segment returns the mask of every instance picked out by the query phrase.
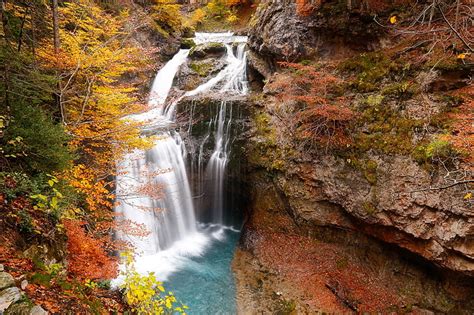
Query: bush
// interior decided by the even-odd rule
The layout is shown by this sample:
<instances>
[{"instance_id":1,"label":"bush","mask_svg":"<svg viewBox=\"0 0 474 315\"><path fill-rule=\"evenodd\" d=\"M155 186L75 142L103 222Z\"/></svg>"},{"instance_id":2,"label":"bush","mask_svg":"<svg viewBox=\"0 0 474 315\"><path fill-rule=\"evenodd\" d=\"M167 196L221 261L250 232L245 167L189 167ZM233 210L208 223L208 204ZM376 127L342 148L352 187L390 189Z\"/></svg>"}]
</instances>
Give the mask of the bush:
<instances>
[{"instance_id":1,"label":"bush","mask_svg":"<svg viewBox=\"0 0 474 315\"><path fill-rule=\"evenodd\" d=\"M124 259L124 265L125 269L120 274L125 278L121 286L123 290L125 301L137 314L185 314L185 310L187 306L179 304L172 293L164 294L165 290L163 286L162 282L158 281L152 272L145 276L141 275L135 270L133 257L130 252L124 252L122 255Z\"/></svg>"},{"instance_id":2,"label":"bush","mask_svg":"<svg viewBox=\"0 0 474 315\"><path fill-rule=\"evenodd\" d=\"M94 280L99 279L108 279L115 278L117 274L117 260L109 255L104 248L104 243L99 239L93 237L84 230L80 221L72 220L65 220L64 225L68 239L67 244L68 254L68 272L80 279L90 279Z\"/></svg>"},{"instance_id":3,"label":"bush","mask_svg":"<svg viewBox=\"0 0 474 315\"><path fill-rule=\"evenodd\" d=\"M183 22L181 18L180 5L174 3L177 1L169 0L156 0L157 4L153 7L154 11L152 16L160 27L165 30L166 33L172 33L181 30Z\"/></svg>"},{"instance_id":4,"label":"bush","mask_svg":"<svg viewBox=\"0 0 474 315\"><path fill-rule=\"evenodd\" d=\"M16 104L12 107L11 118L8 127L5 128L1 145L5 155L9 160L10 164L19 164L19 166L35 173L42 172L50 173L64 169L69 165L73 158L73 156L67 147L67 143L69 139L61 125L54 123L51 118L45 115L43 111L38 108L28 105Z\"/></svg>"}]
</instances>

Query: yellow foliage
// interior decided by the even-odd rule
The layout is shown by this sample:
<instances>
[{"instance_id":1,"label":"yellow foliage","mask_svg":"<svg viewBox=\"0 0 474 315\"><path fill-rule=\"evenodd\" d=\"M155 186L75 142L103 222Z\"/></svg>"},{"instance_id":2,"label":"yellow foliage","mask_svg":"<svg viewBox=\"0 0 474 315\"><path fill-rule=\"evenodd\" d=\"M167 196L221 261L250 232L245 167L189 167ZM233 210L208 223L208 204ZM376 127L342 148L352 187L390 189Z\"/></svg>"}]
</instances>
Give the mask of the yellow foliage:
<instances>
[{"instance_id":1,"label":"yellow foliage","mask_svg":"<svg viewBox=\"0 0 474 315\"><path fill-rule=\"evenodd\" d=\"M74 136L70 144L72 148L81 149L82 158L96 178L111 173L116 159L126 151L138 146L146 146L147 142L140 139L139 125L123 118L128 115L143 109L145 105L139 104L134 94L137 89L119 82L120 77L145 65L146 61L145 54L137 48L125 43L125 39L128 34L125 30L128 12L124 10L119 16L112 16L106 13L91 1L81 0L67 3L60 10L60 29L61 49L59 55L55 54L50 41L43 42L38 51L44 67L61 71L63 79L61 83L61 97L64 110L63 118L68 132Z\"/></svg>"},{"instance_id":2,"label":"yellow foliage","mask_svg":"<svg viewBox=\"0 0 474 315\"><path fill-rule=\"evenodd\" d=\"M171 31L172 32L181 30L183 23L180 11L181 5L177 4L176 5L176 1L170 0L155 0L157 4L153 6L152 16L159 25L161 29L165 28L167 32Z\"/></svg>"},{"instance_id":3,"label":"yellow foliage","mask_svg":"<svg viewBox=\"0 0 474 315\"><path fill-rule=\"evenodd\" d=\"M391 24L395 24L397 21L397 16L393 15L395 16L391 16L389 20Z\"/></svg>"},{"instance_id":4,"label":"yellow foliage","mask_svg":"<svg viewBox=\"0 0 474 315\"><path fill-rule=\"evenodd\" d=\"M129 252L124 252L120 255L122 256L125 269L121 273L123 280L121 287L124 291L125 302L138 314L155 314L176 313L186 315L185 311L188 307L178 302L172 292L163 295L165 289L162 282L158 281L152 272L145 276L139 274L135 269L133 255Z\"/></svg>"},{"instance_id":5,"label":"yellow foliage","mask_svg":"<svg viewBox=\"0 0 474 315\"><path fill-rule=\"evenodd\" d=\"M197 8L192 14L190 18L187 22L187 26L193 27L202 23L206 16L206 12L201 8Z\"/></svg>"}]
</instances>

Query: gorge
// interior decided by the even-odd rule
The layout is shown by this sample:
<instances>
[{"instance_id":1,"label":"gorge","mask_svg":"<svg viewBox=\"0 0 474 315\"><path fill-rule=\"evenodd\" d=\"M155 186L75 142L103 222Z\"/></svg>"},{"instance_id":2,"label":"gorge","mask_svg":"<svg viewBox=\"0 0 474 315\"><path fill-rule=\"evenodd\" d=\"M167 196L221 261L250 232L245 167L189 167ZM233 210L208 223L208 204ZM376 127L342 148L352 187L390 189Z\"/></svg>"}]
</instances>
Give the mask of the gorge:
<instances>
[{"instance_id":1,"label":"gorge","mask_svg":"<svg viewBox=\"0 0 474 315\"><path fill-rule=\"evenodd\" d=\"M472 3L468 1L302 0L67 0L51 1L2 1L0 35L0 99L3 103L0 120L0 314L361 314L474 314L474 111Z\"/></svg>"}]
</instances>

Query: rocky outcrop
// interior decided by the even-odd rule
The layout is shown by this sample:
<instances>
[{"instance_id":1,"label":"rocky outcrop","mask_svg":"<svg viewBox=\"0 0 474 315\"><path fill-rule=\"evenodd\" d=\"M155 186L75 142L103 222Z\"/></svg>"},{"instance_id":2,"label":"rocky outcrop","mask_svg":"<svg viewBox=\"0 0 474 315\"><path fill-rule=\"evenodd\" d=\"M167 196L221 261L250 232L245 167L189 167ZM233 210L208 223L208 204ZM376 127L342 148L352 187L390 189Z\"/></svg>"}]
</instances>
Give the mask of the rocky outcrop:
<instances>
[{"instance_id":1,"label":"rocky outcrop","mask_svg":"<svg viewBox=\"0 0 474 315\"><path fill-rule=\"evenodd\" d=\"M278 1L265 0L261 2L251 22L251 27L249 33L249 47L260 56L266 58L268 62L273 63L278 60L292 62L317 56L332 56L348 50L369 50L379 45L380 30L367 21L373 19L368 15L347 10L345 2L329 2L322 4L315 13L305 16L297 13L295 1L290 0Z\"/></svg>"},{"instance_id":2,"label":"rocky outcrop","mask_svg":"<svg viewBox=\"0 0 474 315\"><path fill-rule=\"evenodd\" d=\"M48 314L44 309L37 305L35 305L29 301L24 299L25 296L23 290L27 287L27 282L21 281L21 290L15 286L15 280L12 275L4 271L3 265L0 265L0 314L9 314L32 315L44 315Z\"/></svg>"}]
</instances>

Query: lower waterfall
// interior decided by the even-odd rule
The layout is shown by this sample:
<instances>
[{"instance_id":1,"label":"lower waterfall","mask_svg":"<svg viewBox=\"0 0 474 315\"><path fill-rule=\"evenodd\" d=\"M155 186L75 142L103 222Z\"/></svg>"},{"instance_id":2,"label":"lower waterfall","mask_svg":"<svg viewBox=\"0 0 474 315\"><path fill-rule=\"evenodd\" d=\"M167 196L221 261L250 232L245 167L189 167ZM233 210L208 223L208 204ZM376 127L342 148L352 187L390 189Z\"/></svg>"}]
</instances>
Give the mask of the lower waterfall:
<instances>
[{"instance_id":1,"label":"lower waterfall","mask_svg":"<svg viewBox=\"0 0 474 315\"><path fill-rule=\"evenodd\" d=\"M156 138L150 150L134 150L117 163L117 207L118 220L127 220L144 225L150 234L145 237L136 237L118 232L118 237L133 244L136 249L136 268L141 273L154 272L159 280L165 281L181 301L190 306L190 314L203 314L216 313L214 301L225 297L218 309L220 314L232 314L235 310L233 277L230 268L234 248L239 236L239 227L225 225L225 179L232 143L231 131L233 112L232 102L225 100L228 95L247 95L245 37L234 36L230 33L196 33L195 43L201 44L218 42L224 44L226 49L225 65L213 78L173 100L167 100L179 67L187 61L189 50L181 49L157 74L149 98L149 111L128 118L143 123L143 132ZM222 97L217 113L208 123L208 133L195 156L190 159L197 162L187 163L187 152L185 143L175 126L176 107L181 99L209 93ZM198 194L207 199L206 220L200 221L194 210L201 205L198 196L192 194ZM203 157L202 150L207 141L212 141L214 148L209 158ZM191 188L189 176L197 176L198 186L197 192ZM203 284L208 287L205 292L197 292Z\"/></svg>"}]
</instances>

